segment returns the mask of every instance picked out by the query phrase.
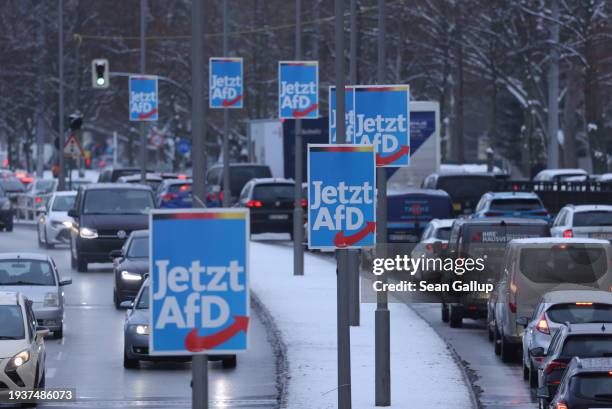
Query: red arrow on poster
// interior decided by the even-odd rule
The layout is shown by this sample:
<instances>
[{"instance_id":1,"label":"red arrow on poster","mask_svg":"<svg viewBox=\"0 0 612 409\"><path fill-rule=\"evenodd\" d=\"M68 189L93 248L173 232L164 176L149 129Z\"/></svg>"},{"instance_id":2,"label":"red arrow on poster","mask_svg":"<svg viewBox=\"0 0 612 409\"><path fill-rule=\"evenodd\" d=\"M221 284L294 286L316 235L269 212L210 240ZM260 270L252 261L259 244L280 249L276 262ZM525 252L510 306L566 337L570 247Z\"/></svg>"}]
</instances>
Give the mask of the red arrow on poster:
<instances>
[{"instance_id":1,"label":"red arrow on poster","mask_svg":"<svg viewBox=\"0 0 612 409\"><path fill-rule=\"evenodd\" d=\"M79 157L84 157L84 152L82 147L75 134L70 132L67 139L64 144L64 156L71 156L75 158L81 156Z\"/></svg>"}]
</instances>

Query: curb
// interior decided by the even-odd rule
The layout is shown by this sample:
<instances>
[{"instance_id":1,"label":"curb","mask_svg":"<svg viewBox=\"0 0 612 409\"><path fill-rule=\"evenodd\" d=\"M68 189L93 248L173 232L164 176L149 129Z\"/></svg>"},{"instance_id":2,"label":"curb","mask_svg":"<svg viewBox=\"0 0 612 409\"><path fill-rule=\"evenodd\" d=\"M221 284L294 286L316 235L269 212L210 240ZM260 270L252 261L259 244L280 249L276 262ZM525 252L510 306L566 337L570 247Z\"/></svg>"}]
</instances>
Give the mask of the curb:
<instances>
[{"instance_id":1,"label":"curb","mask_svg":"<svg viewBox=\"0 0 612 409\"><path fill-rule=\"evenodd\" d=\"M276 358L276 383L278 408L287 408L287 403L288 385L290 377L289 370L289 366L287 356L287 348L282 338L282 335L271 313L252 289L250 292L253 309L261 320L266 330L268 340L271 345Z\"/></svg>"}]
</instances>

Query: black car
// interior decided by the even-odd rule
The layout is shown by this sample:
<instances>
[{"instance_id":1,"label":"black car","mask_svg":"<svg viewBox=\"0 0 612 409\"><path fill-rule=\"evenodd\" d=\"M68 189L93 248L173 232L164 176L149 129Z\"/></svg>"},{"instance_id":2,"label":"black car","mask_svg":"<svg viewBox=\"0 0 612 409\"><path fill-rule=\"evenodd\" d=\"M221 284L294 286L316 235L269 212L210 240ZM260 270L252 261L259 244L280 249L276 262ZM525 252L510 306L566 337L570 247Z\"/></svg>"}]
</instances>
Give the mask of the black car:
<instances>
[{"instance_id":1,"label":"black car","mask_svg":"<svg viewBox=\"0 0 612 409\"><path fill-rule=\"evenodd\" d=\"M134 300L148 271L149 263L149 237L148 230L138 230L132 232L121 249L111 251L110 256L113 261L114 282L113 299L116 308L120 307L121 302Z\"/></svg>"},{"instance_id":2,"label":"black car","mask_svg":"<svg viewBox=\"0 0 612 409\"><path fill-rule=\"evenodd\" d=\"M3 229L7 231L13 231L13 212L12 205L9 198L0 186L0 229Z\"/></svg>"},{"instance_id":3,"label":"black car","mask_svg":"<svg viewBox=\"0 0 612 409\"><path fill-rule=\"evenodd\" d=\"M131 232L148 228L148 215L150 210L154 208L154 199L152 191L148 186L132 184L92 184L84 186L80 189L75 200L75 207L67 213L75 220L71 232L71 255L72 267L81 272L87 272L88 263L97 262L108 262L110 251L120 249Z\"/></svg>"},{"instance_id":4,"label":"black car","mask_svg":"<svg viewBox=\"0 0 612 409\"><path fill-rule=\"evenodd\" d=\"M0 175L0 187L4 192L11 202L14 210L17 206L17 201L20 194L25 193L26 189L23 183L16 177L12 175L8 174Z\"/></svg>"},{"instance_id":5,"label":"black car","mask_svg":"<svg viewBox=\"0 0 612 409\"><path fill-rule=\"evenodd\" d=\"M230 192L231 194L230 203L235 203L245 184L250 180L254 178L272 178L270 166L252 163L229 163L230 175ZM207 191L206 198L206 206L213 207L219 206L222 201L223 181L223 164L213 166L206 172L206 187Z\"/></svg>"},{"instance_id":6,"label":"black car","mask_svg":"<svg viewBox=\"0 0 612 409\"><path fill-rule=\"evenodd\" d=\"M253 179L246 184L241 192L237 206L242 207L250 208L250 230L252 234L264 233L268 232L277 233L289 233L292 239L293 233L294 188L295 184L292 180L276 178L266 178L262 179Z\"/></svg>"},{"instance_id":7,"label":"black car","mask_svg":"<svg viewBox=\"0 0 612 409\"><path fill-rule=\"evenodd\" d=\"M421 187L428 189L438 189L446 191L451 198L453 210L456 216L473 213L478 202L482 195L490 191L495 191L497 184L497 178L494 174L462 173L435 173L428 176L423 182Z\"/></svg>"},{"instance_id":8,"label":"black car","mask_svg":"<svg viewBox=\"0 0 612 409\"><path fill-rule=\"evenodd\" d=\"M549 407L554 409L561 408L581 409L602 408L607 408L612 407L612 358L589 358L583 359L577 358L573 358L565 372L559 386L556 394L553 398ZM546 388L538 389L538 398L545 399L549 399L550 395Z\"/></svg>"},{"instance_id":9,"label":"black car","mask_svg":"<svg viewBox=\"0 0 612 409\"><path fill-rule=\"evenodd\" d=\"M100 174L98 178L98 183L112 183L117 182L118 179L123 176L128 176L138 174L140 175L141 169L137 167L118 167L116 168L107 168L103 170ZM154 170L147 170L147 173L154 173Z\"/></svg>"}]
</instances>

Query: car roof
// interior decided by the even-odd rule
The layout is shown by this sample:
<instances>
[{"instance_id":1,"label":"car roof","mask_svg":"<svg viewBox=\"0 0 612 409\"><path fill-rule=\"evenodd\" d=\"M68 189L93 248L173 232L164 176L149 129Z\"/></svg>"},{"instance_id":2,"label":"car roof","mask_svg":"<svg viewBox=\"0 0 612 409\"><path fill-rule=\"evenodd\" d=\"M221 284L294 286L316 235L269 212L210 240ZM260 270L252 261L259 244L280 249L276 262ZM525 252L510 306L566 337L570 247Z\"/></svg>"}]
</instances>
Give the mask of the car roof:
<instances>
[{"instance_id":1,"label":"car roof","mask_svg":"<svg viewBox=\"0 0 612 409\"><path fill-rule=\"evenodd\" d=\"M291 179L281 178L254 178L250 180L250 182L256 184L276 184L274 183L281 184L295 184L295 181Z\"/></svg>"},{"instance_id":2,"label":"car roof","mask_svg":"<svg viewBox=\"0 0 612 409\"><path fill-rule=\"evenodd\" d=\"M526 224L531 225L543 225L547 226L549 224L547 222L541 219L524 218L512 217L490 217L492 218L469 219L457 219L460 220L466 220L462 223L474 224L475 225L482 224L486 225L501 224L503 223L511 225L521 224L522 225Z\"/></svg>"},{"instance_id":3,"label":"car roof","mask_svg":"<svg viewBox=\"0 0 612 409\"><path fill-rule=\"evenodd\" d=\"M485 194L488 195L493 199L503 199L520 198L539 199L538 195L533 192L518 192L508 191L506 192L489 192Z\"/></svg>"},{"instance_id":4,"label":"car roof","mask_svg":"<svg viewBox=\"0 0 612 409\"><path fill-rule=\"evenodd\" d=\"M542 298L542 302L551 304L564 303L586 302L607 303L612 303L612 292L597 290L561 290L557 291L552 291L545 294Z\"/></svg>"},{"instance_id":5,"label":"car roof","mask_svg":"<svg viewBox=\"0 0 612 409\"><path fill-rule=\"evenodd\" d=\"M133 174L131 175L125 175L118 178L118 182L120 180L128 181L129 180L140 180L142 175L138 174ZM162 178L159 174L153 173L147 173L146 176L145 180L156 180L154 181L162 180Z\"/></svg>"},{"instance_id":6,"label":"car roof","mask_svg":"<svg viewBox=\"0 0 612 409\"><path fill-rule=\"evenodd\" d=\"M536 176L541 175L553 176L562 175L573 174L588 175L588 171L587 173L586 170L579 168L561 168L559 169L545 169L539 172Z\"/></svg>"},{"instance_id":7,"label":"car roof","mask_svg":"<svg viewBox=\"0 0 612 409\"><path fill-rule=\"evenodd\" d=\"M432 224L435 224L439 227L450 227L454 223L456 219L433 219L429 222Z\"/></svg>"},{"instance_id":8,"label":"car roof","mask_svg":"<svg viewBox=\"0 0 612 409\"><path fill-rule=\"evenodd\" d=\"M140 184L126 183L92 183L87 185L82 186L82 190L91 190L112 189L110 190L117 189L125 189L129 190L131 189L148 190L152 189L149 186Z\"/></svg>"},{"instance_id":9,"label":"car roof","mask_svg":"<svg viewBox=\"0 0 612 409\"><path fill-rule=\"evenodd\" d=\"M27 260L32 260L47 261L49 260L49 256L39 253L31 253L23 252L19 253L13 252L8 253L0 253L0 260L22 259Z\"/></svg>"},{"instance_id":10,"label":"car roof","mask_svg":"<svg viewBox=\"0 0 612 409\"><path fill-rule=\"evenodd\" d=\"M242 163L230 163L229 166L232 167L241 167L245 166L252 167L268 167L268 165L256 163L248 162L244 162ZM222 162L221 164L216 164L211 166L211 170L213 168L223 167L223 166Z\"/></svg>"},{"instance_id":11,"label":"car roof","mask_svg":"<svg viewBox=\"0 0 612 409\"><path fill-rule=\"evenodd\" d=\"M77 192L75 191L55 191L57 192L53 192L53 196L76 196Z\"/></svg>"},{"instance_id":12,"label":"car roof","mask_svg":"<svg viewBox=\"0 0 612 409\"><path fill-rule=\"evenodd\" d=\"M543 244L609 244L611 243L607 240L586 238L573 238L551 237L540 237L536 238L528 238L514 239L511 243L515 245Z\"/></svg>"},{"instance_id":13,"label":"car roof","mask_svg":"<svg viewBox=\"0 0 612 409\"><path fill-rule=\"evenodd\" d=\"M415 188L411 188L399 189L395 188L390 190L389 189L387 196L396 196L410 194L416 194L437 196L444 197L450 197L446 191L439 189L431 189Z\"/></svg>"},{"instance_id":14,"label":"car roof","mask_svg":"<svg viewBox=\"0 0 612 409\"><path fill-rule=\"evenodd\" d=\"M607 357L595 358L584 358L574 357L571 363L576 373L597 372L608 372L612 370L612 358Z\"/></svg>"},{"instance_id":15,"label":"car roof","mask_svg":"<svg viewBox=\"0 0 612 409\"><path fill-rule=\"evenodd\" d=\"M19 293L14 292L0 291L0 305L18 305L19 303Z\"/></svg>"},{"instance_id":16,"label":"car roof","mask_svg":"<svg viewBox=\"0 0 612 409\"><path fill-rule=\"evenodd\" d=\"M612 212L612 205L596 204L592 204L588 205L569 205L565 207L571 208L574 212L585 212L597 210L601 210L608 211Z\"/></svg>"}]
</instances>

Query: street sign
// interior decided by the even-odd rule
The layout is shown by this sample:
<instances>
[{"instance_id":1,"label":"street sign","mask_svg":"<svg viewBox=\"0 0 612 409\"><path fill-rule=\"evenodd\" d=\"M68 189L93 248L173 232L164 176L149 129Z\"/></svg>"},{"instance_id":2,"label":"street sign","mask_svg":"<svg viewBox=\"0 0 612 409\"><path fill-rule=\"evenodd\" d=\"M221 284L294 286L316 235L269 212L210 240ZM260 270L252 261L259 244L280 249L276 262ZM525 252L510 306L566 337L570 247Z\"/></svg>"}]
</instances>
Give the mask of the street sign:
<instances>
[{"instance_id":1,"label":"street sign","mask_svg":"<svg viewBox=\"0 0 612 409\"><path fill-rule=\"evenodd\" d=\"M69 133L67 138L64 144L64 155L75 159L80 157L84 157L84 151L79 141L74 133Z\"/></svg>"},{"instance_id":2,"label":"street sign","mask_svg":"<svg viewBox=\"0 0 612 409\"><path fill-rule=\"evenodd\" d=\"M236 109L243 108L243 58L226 58L212 57L209 61L209 108L232 108Z\"/></svg>"},{"instance_id":3,"label":"street sign","mask_svg":"<svg viewBox=\"0 0 612 409\"><path fill-rule=\"evenodd\" d=\"M175 209L169 210L153 210L150 215L150 266L151 278L149 298L150 306L150 327L149 350L152 355L184 355L195 354L222 355L246 351L248 347L249 293L248 275L249 271L248 255L249 215L246 209Z\"/></svg>"},{"instance_id":4,"label":"street sign","mask_svg":"<svg viewBox=\"0 0 612 409\"><path fill-rule=\"evenodd\" d=\"M185 155L191 151L191 147L192 145L190 140L185 138L181 138L177 143L176 148L180 154Z\"/></svg>"},{"instance_id":5,"label":"street sign","mask_svg":"<svg viewBox=\"0 0 612 409\"><path fill-rule=\"evenodd\" d=\"M129 101L130 121L158 121L158 80L156 76L135 75L129 77Z\"/></svg>"},{"instance_id":6,"label":"street sign","mask_svg":"<svg viewBox=\"0 0 612 409\"><path fill-rule=\"evenodd\" d=\"M308 221L309 227L308 246L312 249L360 248L373 246L375 242L376 219L375 202L375 160L374 147L370 145L350 145L308 144Z\"/></svg>"},{"instance_id":7,"label":"street sign","mask_svg":"<svg viewBox=\"0 0 612 409\"><path fill-rule=\"evenodd\" d=\"M409 124L410 112L409 105L409 85L370 85L366 86L351 86L346 88L347 141L360 145L367 145L372 144L376 146L376 163L378 167L402 167L410 165L410 128ZM335 143L335 124L331 118L335 108L335 90L332 86L330 90L330 142Z\"/></svg>"},{"instance_id":8,"label":"street sign","mask_svg":"<svg viewBox=\"0 0 612 409\"><path fill-rule=\"evenodd\" d=\"M279 61L279 119L310 119L319 117L318 104L318 61Z\"/></svg>"}]
</instances>

